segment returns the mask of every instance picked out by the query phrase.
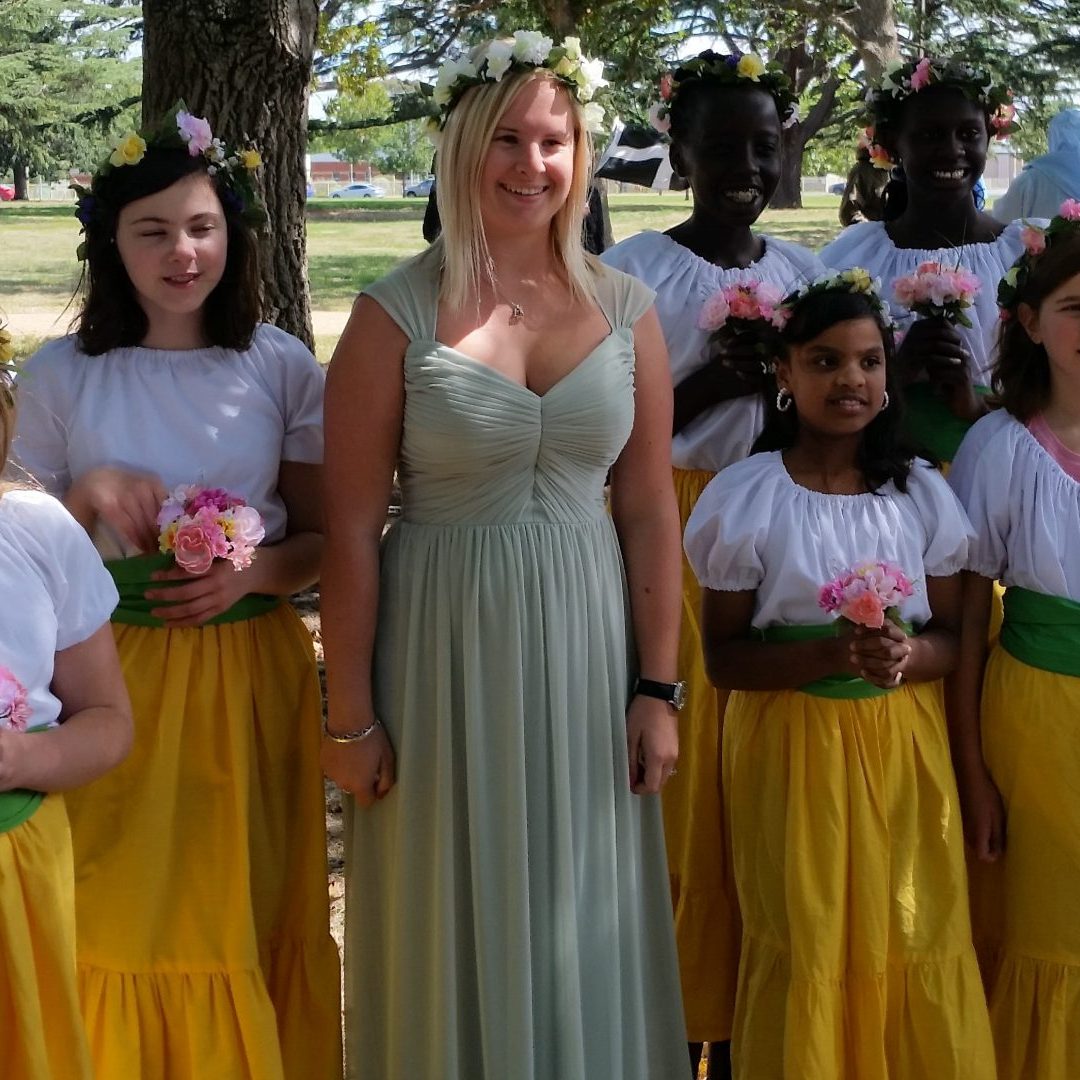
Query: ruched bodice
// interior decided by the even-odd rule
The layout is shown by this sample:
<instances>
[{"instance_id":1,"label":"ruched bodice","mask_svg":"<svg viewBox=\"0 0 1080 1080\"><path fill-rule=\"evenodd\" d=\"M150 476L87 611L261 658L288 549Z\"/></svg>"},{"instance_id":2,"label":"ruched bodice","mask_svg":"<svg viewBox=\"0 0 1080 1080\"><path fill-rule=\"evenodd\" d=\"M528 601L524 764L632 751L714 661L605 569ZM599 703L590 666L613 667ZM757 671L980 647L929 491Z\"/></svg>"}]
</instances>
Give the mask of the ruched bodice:
<instances>
[{"instance_id":1,"label":"ruched bodice","mask_svg":"<svg viewBox=\"0 0 1080 1080\"><path fill-rule=\"evenodd\" d=\"M375 708L396 750L397 786L371 810L346 809L351 848L349 884L361 914L347 922L345 980L351 1079L369 1080L410 1075L456 1080L588 1080L605 1075L627 1080L657 1080L685 1073L685 1043L658 801L629 792L625 718L634 671L634 649L619 540L604 503L605 477L631 434L634 415L634 321L650 306L650 290L618 271L598 270L598 299L612 332L542 396L435 338L438 248L372 286L370 293L411 340L404 358L405 399L399 465L404 511L382 542L373 680Z\"/></svg>"},{"instance_id":2,"label":"ruched bodice","mask_svg":"<svg viewBox=\"0 0 1080 1080\"><path fill-rule=\"evenodd\" d=\"M593 519L603 514L605 476L629 436L633 421L633 343L631 330L621 328L614 331L542 396L453 348L431 341L412 342L405 356L406 399L399 476L402 488L404 521L428 524L567 523Z\"/></svg>"}]
</instances>

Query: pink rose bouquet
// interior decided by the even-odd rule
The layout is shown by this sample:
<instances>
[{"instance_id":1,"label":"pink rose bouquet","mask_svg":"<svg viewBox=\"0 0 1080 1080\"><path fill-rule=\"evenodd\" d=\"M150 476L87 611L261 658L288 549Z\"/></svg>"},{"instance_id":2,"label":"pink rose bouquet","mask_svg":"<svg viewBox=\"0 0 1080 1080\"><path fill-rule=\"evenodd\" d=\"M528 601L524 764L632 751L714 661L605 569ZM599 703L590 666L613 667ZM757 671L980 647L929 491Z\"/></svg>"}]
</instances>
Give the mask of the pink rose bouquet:
<instances>
[{"instance_id":1,"label":"pink rose bouquet","mask_svg":"<svg viewBox=\"0 0 1080 1080\"><path fill-rule=\"evenodd\" d=\"M919 316L926 318L941 318L952 324L959 324L971 329L973 324L965 313L981 288L981 282L977 276L963 267L947 268L936 262L928 261L920 264L914 273L896 278L893 283L895 299Z\"/></svg>"},{"instance_id":2,"label":"pink rose bouquet","mask_svg":"<svg viewBox=\"0 0 1080 1080\"><path fill-rule=\"evenodd\" d=\"M723 286L705 302L698 319L698 328L714 332L726 327L737 332L760 329L762 322L778 328L782 328L784 316L780 309L784 294L776 285L755 279L747 280Z\"/></svg>"},{"instance_id":3,"label":"pink rose bouquet","mask_svg":"<svg viewBox=\"0 0 1080 1080\"><path fill-rule=\"evenodd\" d=\"M6 728L16 731L26 731L30 715L27 691L23 685L9 669L0 664L0 728Z\"/></svg>"},{"instance_id":4,"label":"pink rose bouquet","mask_svg":"<svg viewBox=\"0 0 1080 1080\"><path fill-rule=\"evenodd\" d=\"M160 552L174 556L177 565L191 574L200 575L209 571L214 559L228 559L237 571L249 567L255 555L255 549L266 535L261 516L240 497L219 488L205 488L198 485L180 485L171 492L162 505L157 518Z\"/></svg>"},{"instance_id":5,"label":"pink rose bouquet","mask_svg":"<svg viewBox=\"0 0 1080 1080\"><path fill-rule=\"evenodd\" d=\"M828 612L857 625L878 629L883 627L886 618L901 626L899 607L902 600L913 595L914 586L901 569L885 562L869 562L860 565L821 586L818 598L819 606Z\"/></svg>"}]
</instances>

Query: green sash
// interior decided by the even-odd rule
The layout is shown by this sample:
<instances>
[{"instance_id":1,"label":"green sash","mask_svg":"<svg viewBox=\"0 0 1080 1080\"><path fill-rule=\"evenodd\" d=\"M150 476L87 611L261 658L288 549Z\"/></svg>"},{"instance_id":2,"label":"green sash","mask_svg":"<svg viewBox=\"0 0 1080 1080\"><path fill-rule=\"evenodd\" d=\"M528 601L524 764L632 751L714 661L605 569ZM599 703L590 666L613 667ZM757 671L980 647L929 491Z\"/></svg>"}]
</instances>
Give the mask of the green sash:
<instances>
[{"instance_id":1,"label":"green sash","mask_svg":"<svg viewBox=\"0 0 1080 1080\"><path fill-rule=\"evenodd\" d=\"M31 817L44 800L46 794L26 789L15 789L0 793L0 834L10 831L23 823ZM32 730L49 730L46 726Z\"/></svg>"},{"instance_id":2,"label":"green sash","mask_svg":"<svg viewBox=\"0 0 1080 1080\"><path fill-rule=\"evenodd\" d=\"M956 417L936 394L930 383L919 382L910 384L903 391L905 409L904 422L906 433L916 444L932 453L942 463L951 462L971 424ZM982 397L991 393L990 387L974 386L976 393Z\"/></svg>"},{"instance_id":3,"label":"green sash","mask_svg":"<svg viewBox=\"0 0 1080 1080\"><path fill-rule=\"evenodd\" d=\"M123 559L105 561L105 566L113 578L120 597L119 603L111 618L114 623L160 628L166 625L164 621L150 614L151 609L167 605L163 600L148 601L144 594L147 589L166 588L184 583L180 581L153 581L151 575L156 571L170 568L175 565L172 555L140 555ZM247 620L273 610L280 602L280 597L249 593L227 610L208 620L204 625L213 625Z\"/></svg>"},{"instance_id":4,"label":"green sash","mask_svg":"<svg viewBox=\"0 0 1080 1080\"><path fill-rule=\"evenodd\" d=\"M856 700L878 697L892 693L893 689L881 688L856 675L835 673L799 687L799 691L815 696L833 699ZM755 628L752 633L762 641L772 642L804 641L839 636L840 621L811 625L783 625L771 626L763 630ZM906 632L911 633L909 626L903 626Z\"/></svg>"},{"instance_id":5,"label":"green sash","mask_svg":"<svg viewBox=\"0 0 1080 1080\"><path fill-rule=\"evenodd\" d=\"M1011 585L1004 593L1004 620L1000 637L1001 644L1013 657L1030 666L1054 673L1080 677L1080 603L1068 599L1040 593Z\"/></svg>"}]
</instances>

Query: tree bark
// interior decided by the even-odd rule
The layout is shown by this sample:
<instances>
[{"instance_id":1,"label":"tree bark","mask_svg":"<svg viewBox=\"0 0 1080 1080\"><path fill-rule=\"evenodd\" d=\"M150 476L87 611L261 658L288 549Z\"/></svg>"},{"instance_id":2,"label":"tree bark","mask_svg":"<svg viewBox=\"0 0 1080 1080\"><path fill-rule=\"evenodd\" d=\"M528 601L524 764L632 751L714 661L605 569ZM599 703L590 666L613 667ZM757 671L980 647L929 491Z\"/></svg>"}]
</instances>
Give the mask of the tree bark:
<instances>
[{"instance_id":1,"label":"tree bark","mask_svg":"<svg viewBox=\"0 0 1080 1080\"><path fill-rule=\"evenodd\" d=\"M29 199L28 186L28 167L26 162L21 159L16 159L13 164L13 177L15 194L14 199L20 201L25 201Z\"/></svg>"},{"instance_id":2,"label":"tree bark","mask_svg":"<svg viewBox=\"0 0 1080 1080\"><path fill-rule=\"evenodd\" d=\"M879 80L888 64L899 57L899 48L896 24L894 0L859 0L848 15L852 32L853 43L861 58L866 72L868 83L873 84Z\"/></svg>"},{"instance_id":3,"label":"tree bark","mask_svg":"<svg viewBox=\"0 0 1080 1080\"><path fill-rule=\"evenodd\" d=\"M318 0L144 0L143 85L143 122L153 122L183 99L194 114L207 117L215 133L232 143L251 140L262 153L263 165L258 176L269 219L261 250L265 318L313 345L306 264L305 167L307 107L318 18Z\"/></svg>"}]
</instances>

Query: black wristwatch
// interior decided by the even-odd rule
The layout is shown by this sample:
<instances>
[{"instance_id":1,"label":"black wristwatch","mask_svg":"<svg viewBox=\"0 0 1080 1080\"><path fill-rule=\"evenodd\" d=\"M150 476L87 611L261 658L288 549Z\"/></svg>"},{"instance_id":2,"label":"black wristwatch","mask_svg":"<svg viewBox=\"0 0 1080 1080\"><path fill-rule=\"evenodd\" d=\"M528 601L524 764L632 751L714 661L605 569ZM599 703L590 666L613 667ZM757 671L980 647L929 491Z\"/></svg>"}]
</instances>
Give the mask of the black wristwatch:
<instances>
[{"instance_id":1,"label":"black wristwatch","mask_svg":"<svg viewBox=\"0 0 1080 1080\"><path fill-rule=\"evenodd\" d=\"M657 698L664 701L677 711L681 711L686 702L686 681L679 681L672 683L661 682L638 677L635 683L633 694Z\"/></svg>"}]
</instances>

